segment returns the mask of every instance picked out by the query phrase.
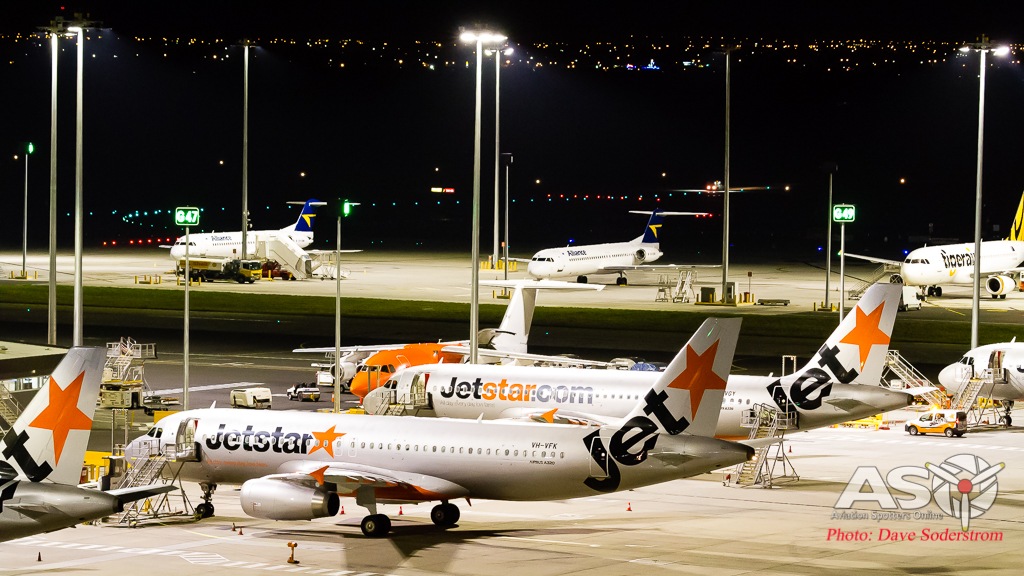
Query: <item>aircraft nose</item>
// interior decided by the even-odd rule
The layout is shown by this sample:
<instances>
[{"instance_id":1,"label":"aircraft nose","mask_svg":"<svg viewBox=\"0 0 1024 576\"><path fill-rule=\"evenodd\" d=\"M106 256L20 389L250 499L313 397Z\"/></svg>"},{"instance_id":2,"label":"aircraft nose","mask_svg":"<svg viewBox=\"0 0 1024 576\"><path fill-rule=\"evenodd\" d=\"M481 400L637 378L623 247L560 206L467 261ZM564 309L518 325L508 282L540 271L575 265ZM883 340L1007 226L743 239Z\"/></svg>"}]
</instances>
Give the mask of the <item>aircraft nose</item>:
<instances>
[{"instance_id":1,"label":"aircraft nose","mask_svg":"<svg viewBox=\"0 0 1024 576\"><path fill-rule=\"evenodd\" d=\"M958 374L958 364L952 364L943 368L939 373L938 380L940 385L945 388L947 392L954 393L960 389L961 385L961 380Z\"/></svg>"},{"instance_id":2,"label":"aircraft nose","mask_svg":"<svg viewBox=\"0 0 1024 576\"><path fill-rule=\"evenodd\" d=\"M527 274L535 278L540 278L544 276L545 272L544 268L541 263L531 261L527 267Z\"/></svg>"}]
</instances>

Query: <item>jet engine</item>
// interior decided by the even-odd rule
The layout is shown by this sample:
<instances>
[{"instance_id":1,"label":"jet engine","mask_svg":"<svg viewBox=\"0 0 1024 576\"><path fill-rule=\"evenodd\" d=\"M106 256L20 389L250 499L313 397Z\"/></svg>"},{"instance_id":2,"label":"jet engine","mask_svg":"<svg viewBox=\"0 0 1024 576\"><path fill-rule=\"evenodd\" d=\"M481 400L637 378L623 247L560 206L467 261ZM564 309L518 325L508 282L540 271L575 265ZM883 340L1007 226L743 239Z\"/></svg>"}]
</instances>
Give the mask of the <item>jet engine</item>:
<instances>
[{"instance_id":1,"label":"jet engine","mask_svg":"<svg viewBox=\"0 0 1024 576\"><path fill-rule=\"evenodd\" d=\"M649 255L646 249L641 248L636 250L635 255L635 259L640 262L646 261Z\"/></svg>"},{"instance_id":2,"label":"jet engine","mask_svg":"<svg viewBox=\"0 0 1024 576\"><path fill-rule=\"evenodd\" d=\"M987 280L985 285L988 293L993 297L1002 296L1014 291L1017 289L1017 284L1011 277L1002 275L990 276Z\"/></svg>"},{"instance_id":3,"label":"jet engine","mask_svg":"<svg viewBox=\"0 0 1024 576\"><path fill-rule=\"evenodd\" d=\"M282 480L270 478L260 478L247 481L241 487L240 503L245 513L256 518L276 520L308 520L336 515L340 509L340 500L337 494L320 487L305 486Z\"/></svg>"}]
</instances>

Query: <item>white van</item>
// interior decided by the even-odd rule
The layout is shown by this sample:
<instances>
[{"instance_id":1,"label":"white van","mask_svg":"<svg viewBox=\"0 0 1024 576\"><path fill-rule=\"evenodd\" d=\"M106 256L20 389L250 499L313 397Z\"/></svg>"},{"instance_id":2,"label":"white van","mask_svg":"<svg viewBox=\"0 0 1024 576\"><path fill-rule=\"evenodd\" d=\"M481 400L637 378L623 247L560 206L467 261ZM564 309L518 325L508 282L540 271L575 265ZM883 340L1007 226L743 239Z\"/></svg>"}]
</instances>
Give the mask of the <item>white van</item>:
<instances>
[{"instance_id":1,"label":"white van","mask_svg":"<svg viewBox=\"0 0 1024 576\"><path fill-rule=\"evenodd\" d=\"M272 403L271 389L264 387L255 387L251 388L232 389L230 393L230 403L233 408L271 409Z\"/></svg>"}]
</instances>

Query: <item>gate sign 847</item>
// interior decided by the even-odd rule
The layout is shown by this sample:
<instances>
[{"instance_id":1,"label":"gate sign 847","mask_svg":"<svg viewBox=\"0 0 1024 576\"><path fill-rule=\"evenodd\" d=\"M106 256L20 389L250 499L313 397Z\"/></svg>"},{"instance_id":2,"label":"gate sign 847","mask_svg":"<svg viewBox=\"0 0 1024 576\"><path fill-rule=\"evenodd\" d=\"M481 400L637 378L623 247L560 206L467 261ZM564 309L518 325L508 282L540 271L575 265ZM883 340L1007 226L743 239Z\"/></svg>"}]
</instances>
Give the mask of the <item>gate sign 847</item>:
<instances>
[{"instance_id":1,"label":"gate sign 847","mask_svg":"<svg viewBox=\"0 0 1024 576\"><path fill-rule=\"evenodd\" d=\"M840 204L833 206L832 213L833 221L839 223L845 223L854 222L856 210L854 205Z\"/></svg>"},{"instance_id":2,"label":"gate sign 847","mask_svg":"<svg viewBox=\"0 0 1024 576\"><path fill-rule=\"evenodd\" d=\"M199 225L200 208L194 207L177 207L174 212L174 216L175 224L186 227Z\"/></svg>"}]
</instances>

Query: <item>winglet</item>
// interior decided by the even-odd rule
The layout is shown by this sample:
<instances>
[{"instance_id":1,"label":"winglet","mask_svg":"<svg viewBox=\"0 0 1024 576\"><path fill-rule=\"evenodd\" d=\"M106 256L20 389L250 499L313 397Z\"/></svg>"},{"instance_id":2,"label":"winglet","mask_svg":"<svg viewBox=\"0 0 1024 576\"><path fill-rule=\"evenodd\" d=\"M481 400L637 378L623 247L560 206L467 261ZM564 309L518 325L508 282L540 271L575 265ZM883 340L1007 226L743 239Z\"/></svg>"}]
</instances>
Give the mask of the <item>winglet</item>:
<instances>
[{"instance_id":1,"label":"winglet","mask_svg":"<svg viewBox=\"0 0 1024 576\"><path fill-rule=\"evenodd\" d=\"M308 474L316 480L318 485L324 485L325 481L325 474L329 467L330 466L324 466Z\"/></svg>"},{"instance_id":2,"label":"winglet","mask_svg":"<svg viewBox=\"0 0 1024 576\"><path fill-rule=\"evenodd\" d=\"M554 416L558 409L556 408L551 410L540 415L539 418L548 423L554 423Z\"/></svg>"}]
</instances>

